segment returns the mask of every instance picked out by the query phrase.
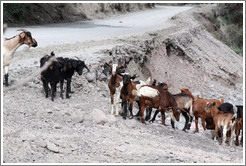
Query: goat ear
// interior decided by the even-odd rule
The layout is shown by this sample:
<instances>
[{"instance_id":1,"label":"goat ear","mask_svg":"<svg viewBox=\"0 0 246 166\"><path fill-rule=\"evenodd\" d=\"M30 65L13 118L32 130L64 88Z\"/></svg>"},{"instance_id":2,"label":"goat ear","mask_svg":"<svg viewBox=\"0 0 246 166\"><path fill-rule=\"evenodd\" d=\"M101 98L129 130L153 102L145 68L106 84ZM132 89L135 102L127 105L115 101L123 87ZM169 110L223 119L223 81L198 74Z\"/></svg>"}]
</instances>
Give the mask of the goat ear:
<instances>
[{"instance_id":1,"label":"goat ear","mask_svg":"<svg viewBox=\"0 0 246 166\"><path fill-rule=\"evenodd\" d=\"M123 74L119 72L118 71L118 75L122 76L123 78Z\"/></svg>"},{"instance_id":2,"label":"goat ear","mask_svg":"<svg viewBox=\"0 0 246 166\"><path fill-rule=\"evenodd\" d=\"M27 34L23 32L19 34L19 37L22 39L24 39L26 35Z\"/></svg>"},{"instance_id":3,"label":"goat ear","mask_svg":"<svg viewBox=\"0 0 246 166\"><path fill-rule=\"evenodd\" d=\"M122 66L120 66L116 68L120 69L124 69L126 67Z\"/></svg>"},{"instance_id":4,"label":"goat ear","mask_svg":"<svg viewBox=\"0 0 246 166\"><path fill-rule=\"evenodd\" d=\"M154 79L154 81L152 83L153 86L156 86L156 79Z\"/></svg>"},{"instance_id":5,"label":"goat ear","mask_svg":"<svg viewBox=\"0 0 246 166\"><path fill-rule=\"evenodd\" d=\"M109 66L112 70L112 65L111 65L106 62L105 65Z\"/></svg>"},{"instance_id":6,"label":"goat ear","mask_svg":"<svg viewBox=\"0 0 246 166\"><path fill-rule=\"evenodd\" d=\"M130 79L134 79L138 77L138 75L134 74L133 77L132 75Z\"/></svg>"}]
</instances>

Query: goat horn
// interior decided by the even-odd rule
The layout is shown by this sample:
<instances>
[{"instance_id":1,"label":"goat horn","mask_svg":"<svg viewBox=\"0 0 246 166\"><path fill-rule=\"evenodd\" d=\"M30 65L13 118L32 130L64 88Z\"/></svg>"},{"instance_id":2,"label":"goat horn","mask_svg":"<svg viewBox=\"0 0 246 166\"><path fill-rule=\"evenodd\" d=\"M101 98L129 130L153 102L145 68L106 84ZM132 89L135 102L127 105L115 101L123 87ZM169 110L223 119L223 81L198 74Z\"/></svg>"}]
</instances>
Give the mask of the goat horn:
<instances>
[{"instance_id":1,"label":"goat horn","mask_svg":"<svg viewBox=\"0 0 246 166\"><path fill-rule=\"evenodd\" d=\"M75 57L79 60L80 60L76 55Z\"/></svg>"},{"instance_id":2,"label":"goat horn","mask_svg":"<svg viewBox=\"0 0 246 166\"><path fill-rule=\"evenodd\" d=\"M17 29L19 30L15 30L18 31L28 32L30 32L25 29Z\"/></svg>"}]
</instances>

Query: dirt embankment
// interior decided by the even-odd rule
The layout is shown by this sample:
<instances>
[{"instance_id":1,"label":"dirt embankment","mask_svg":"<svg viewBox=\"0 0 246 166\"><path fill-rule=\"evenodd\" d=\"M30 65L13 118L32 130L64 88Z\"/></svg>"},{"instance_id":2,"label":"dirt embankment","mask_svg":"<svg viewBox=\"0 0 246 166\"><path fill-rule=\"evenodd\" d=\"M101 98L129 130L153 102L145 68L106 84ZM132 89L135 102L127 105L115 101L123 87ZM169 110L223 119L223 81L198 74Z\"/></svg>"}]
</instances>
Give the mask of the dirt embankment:
<instances>
[{"instance_id":1,"label":"dirt embankment","mask_svg":"<svg viewBox=\"0 0 246 166\"><path fill-rule=\"evenodd\" d=\"M22 59L15 63L11 64L10 73L11 84L15 84L27 77L39 69L39 57L54 50L58 56L69 56L79 52L83 53L79 58L89 57L86 62L91 69L91 73L84 73L83 76L74 75L72 83L73 92L71 99L61 99L58 94L54 102L44 97L40 76L36 77L25 86L12 90L3 89L3 161L7 163L61 163L123 163L243 163L243 146L229 146L221 147L221 138L214 142L212 138L214 131L200 129L200 133L194 134L194 123L191 130L186 133L180 130L184 124L184 119L175 123L177 129L172 129L170 125L170 117L166 119L167 126L162 126L159 118L153 123L142 124L135 119L124 119L110 115L111 106L107 82L110 76L104 67L104 62L117 61L127 64L127 72L139 74L139 79L146 80L150 74L159 81L165 81L168 85L171 93L177 93L179 88L188 88L194 93L202 93L205 98L219 98L224 97L226 102L237 104L243 104L243 66L242 57L238 56L225 45L211 36L205 29L193 16L193 12L200 9L195 8L186 12L181 13L171 18L169 22L174 23L170 28L121 39L109 39L100 41L80 42L69 44L56 45L16 52ZM134 115L138 111L138 107L134 107Z\"/></svg>"}]
</instances>

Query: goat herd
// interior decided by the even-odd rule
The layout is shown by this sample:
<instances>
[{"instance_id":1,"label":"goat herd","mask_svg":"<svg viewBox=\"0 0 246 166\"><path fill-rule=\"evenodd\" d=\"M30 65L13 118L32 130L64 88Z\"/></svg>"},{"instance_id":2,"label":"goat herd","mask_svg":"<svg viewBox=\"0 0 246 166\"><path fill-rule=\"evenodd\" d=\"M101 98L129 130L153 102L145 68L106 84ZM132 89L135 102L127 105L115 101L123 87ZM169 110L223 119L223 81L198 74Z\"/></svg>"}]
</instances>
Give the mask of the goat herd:
<instances>
[{"instance_id":1,"label":"goat herd","mask_svg":"<svg viewBox=\"0 0 246 166\"><path fill-rule=\"evenodd\" d=\"M238 138L242 130L241 139L241 143L243 143L243 106L238 106L228 103L224 103L224 99L206 99L194 97L189 89L179 89L182 91L177 94L171 94L168 90L167 84L163 82L156 83L156 80L152 81L151 77L145 81L132 81L138 76L125 73L125 67L106 63L104 64L110 68L112 74L108 84L111 100L111 114L112 114L119 115L119 107L120 99L122 100L121 105L123 108L122 117L126 119L128 112L130 120L134 116L132 112L133 106L133 102L136 101L139 107L139 111L135 116L139 116L142 123L150 119L152 110L153 107L157 109L153 117L150 121L153 122L158 112L161 112L162 124L165 125L165 112L169 113L171 117L171 122L173 129L175 120L179 122L180 114L181 112L186 121L183 129L184 131L189 130L193 119L195 116L195 132L198 132L198 118L201 118L202 125L204 130L209 129L215 129L214 141L219 136L223 135L222 145L224 146L225 144L226 137L230 135L230 147L232 144L234 131L236 135L236 141L235 143L238 147L239 143ZM54 100L57 84L60 83L60 97L63 98L63 88L64 80L67 80L66 93L66 98L70 98L71 88L71 80L75 71L81 76L84 68L90 71L83 61L69 58L56 57L53 51L50 55L46 55L40 59L41 74L41 78L46 97L48 97L49 85L51 86L51 98L53 102ZM25 44L31 47L36 47L37 43L29 31L22 29L20 34L8 39L4 38L3 43L3 59L4 69L5 85L8 86L8 68L13 58L13 55L17 48L23 44ZM146 109L146 116L144 119L144 112Z\"/></svg>"}]
</instances>

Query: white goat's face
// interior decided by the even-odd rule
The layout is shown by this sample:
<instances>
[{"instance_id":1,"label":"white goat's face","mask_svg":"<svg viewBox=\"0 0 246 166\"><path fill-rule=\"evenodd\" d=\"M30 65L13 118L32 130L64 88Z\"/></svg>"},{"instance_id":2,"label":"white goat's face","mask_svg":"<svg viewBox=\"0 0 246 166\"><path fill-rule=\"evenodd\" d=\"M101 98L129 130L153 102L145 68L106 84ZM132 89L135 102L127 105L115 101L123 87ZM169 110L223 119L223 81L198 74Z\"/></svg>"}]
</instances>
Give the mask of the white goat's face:
<instances>
[{"instance_id":1,"label":"white goat's face","mask_svg":"<svg viewBox=\"0 0 246 166\"><path fill-rule=\"evenodd\" d=\"M113 64L112 67L112 75L115 75L117 70L117 66L119 66L117 64Z\"/></svg>"},{"instance_id":2,"label":"white goat's face","mask_svg":"<svg viewBox=\"0 0 246 166\"><path fill-rule=\"evenodd\" d=\"M23 41L23 43L29 46L30 47L36 47L37 45L37 41L33 38L32 37L31 33L29 32L23 32L19 35Z\"/></svg>"}]
</instances>

